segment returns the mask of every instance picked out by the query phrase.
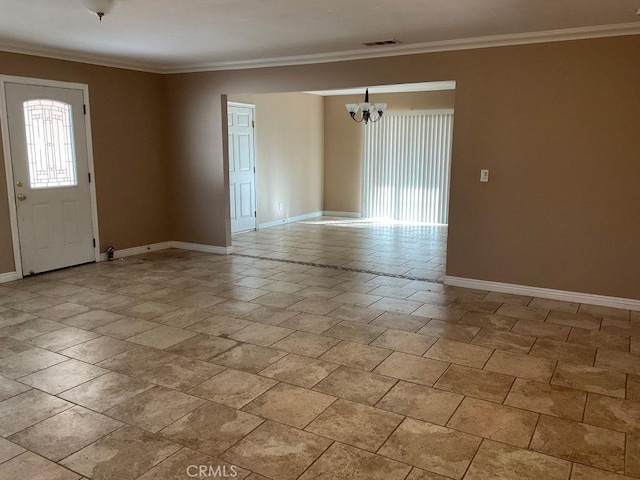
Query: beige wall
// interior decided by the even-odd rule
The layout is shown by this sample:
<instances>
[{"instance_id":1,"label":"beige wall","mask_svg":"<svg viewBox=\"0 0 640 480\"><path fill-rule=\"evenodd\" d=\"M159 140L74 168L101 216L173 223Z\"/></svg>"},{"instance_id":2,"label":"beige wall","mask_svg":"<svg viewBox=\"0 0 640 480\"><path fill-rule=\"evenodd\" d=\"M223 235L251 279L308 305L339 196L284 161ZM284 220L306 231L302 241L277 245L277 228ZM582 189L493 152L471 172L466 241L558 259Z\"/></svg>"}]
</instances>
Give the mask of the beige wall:
<instances>
[{"instance_id":1,"label":"beige wall","mask_svg":"<svg viewBox=\"0 0 640 480\"><path fill-rule=\"evenodd\" d=\"M325 97L324 105L325 109L324 204L324 210L338 212L348 212L361 213L362 178L362 156L363 126L353 121L346 110L345 104L363 102L363 95L349 96L333 96ZM379 94L370 96L373 103L388 103L388 111L398 111L454 108L455 91L444 91Z\"/></svg>"},{"instance_id":2,"label":"beige wall","mask_svg":"<svg viewBox=\"0 0 640 480\"><path fill-rule=\"evenodd\" d=\"M640 97L638 92L640 36L622 37L484 49L291 67L172 75L167 77L168 99L171 105L172 150L176 189L170 205L177 214L173 230L184 240L217 245L230 245L226 220L223 138L227 130L221 119L223 95L244 92L265 93L355 87L363 84L386 84L457 80L451 182L448 275L629 298L640 298L638 285L640 224L637 220L640 201L640 144L637 140L637 127L640 123ZM491 183L479 184L479 169L491 169Z\"/></svg>"},{"instance_id":3,"label":"beige wall","mask_svg":"<svg viewBox=\"0 0 640 480\"><path fill-rule=\"evenodd\" d=\"M324 145L323 98L315 95L296 93L285 94L229 95L228 100L256 105L256 156L258 215L258 223L260 224L320 211L322 210L323 180L323 151ZM279 210L280 201L284 204L284 211Z\"/></svg>"},{"instance_id":4,"label":"beige wall","mask_svg":"<svg viewBox=\"0 0 640 480\"><path fill-rule=\"evenodd\" d=\"M109 245L121 249L169 240L168 193L165 93L163 77L158 75L0 52L0 74L22 76L88 84L92 119L92 126L101 251ZM14 267L3 157L0 150L0 264L0 273L14 271Z\"/></svg>"}]
</instances>

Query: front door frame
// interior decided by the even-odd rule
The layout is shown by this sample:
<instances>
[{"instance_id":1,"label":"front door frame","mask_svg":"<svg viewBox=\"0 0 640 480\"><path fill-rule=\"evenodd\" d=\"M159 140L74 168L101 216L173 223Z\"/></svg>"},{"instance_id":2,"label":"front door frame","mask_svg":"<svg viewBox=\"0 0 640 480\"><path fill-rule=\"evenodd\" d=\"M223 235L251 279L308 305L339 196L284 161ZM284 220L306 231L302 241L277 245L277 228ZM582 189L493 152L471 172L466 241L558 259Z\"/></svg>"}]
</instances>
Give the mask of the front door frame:
<instances>
[{"instance_id":1,"label":"front door frame","mask_svg":"<svg viewBox=\"0 0 640 480\"><path fill-rule=\"evenodd\" d=\"M0 125L2 137L10 220L14 255L15 273L17 279L23 278L21 253L18 229L16 196L13 175L13 161L11 153L9 134L7 103L5 88L5 83L16 83L25 85L82 90L84 102L86 107L85 122L87 145L88 168L91 175L90 189L91 207L93 226L93 234L95 239L94 256L96 262L100 262L100 247L96 187L96 179L94 163L90 113L89 88L87 84L75 83L27 77L0 75Z\"/></svg>"}]
</instances>

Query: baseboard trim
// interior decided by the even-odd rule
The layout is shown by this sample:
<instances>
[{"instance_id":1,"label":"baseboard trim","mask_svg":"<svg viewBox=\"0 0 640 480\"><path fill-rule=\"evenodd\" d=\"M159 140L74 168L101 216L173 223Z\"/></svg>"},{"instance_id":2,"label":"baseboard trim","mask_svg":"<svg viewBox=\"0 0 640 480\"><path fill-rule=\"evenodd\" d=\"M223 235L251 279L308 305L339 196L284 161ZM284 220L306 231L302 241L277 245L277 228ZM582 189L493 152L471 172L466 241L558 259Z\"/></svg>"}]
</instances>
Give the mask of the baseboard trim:
<instances>
[{"instance_id":1,"label":"baseboard trim","mask_svg":"<svg viewBox=\"0 0 640 480\"><path fill-rule=\"evenodd\" d=\"M323 212L324 216L340 217L349 218L362 218L362 217L361 213L355 212L349 212L329 211L325 211Z\"/></svg>"},{"instance_id":2,"label":"baseboard trim","mask_svg":"<svg viewBox=\"0 0 640 480\"><path fill-rule=\"evenodd\" d=\"M640 311L640 300L583 293L520 285L480 280L450 276L444 276L444 284L446 285L505 293L531 296L549 299L571 302L623 309L628 310Z\"/></svg>"},{"instance_id":3,"label":"baseboard trim","mask_svg":"<svg viewBox=\"0 0 640 480\"><path fill-rule=\"evenodd\" d=\"M169 241L124 249L114 251L114 259L129 257L155 251L159 251L173 248L185 250L196 251L207 253L222 254L229 254L233 252L233 247L223 247L175 241ZM107 261L108 259L106 253L101 253L100 261Z\"/></svg>"},{"instance_id":4,"label":"baseboard trim","mask_svg":"<svg viewBox=\"0 0 640 480\"><path fill-rule=\"evenodd\" d=\"M308 219L322 216L325 213L322 211L318 211L312 213L300 215L299 216L291 217L269 222L266 222L259 224L258 229L263 229L285 224L292 223Z\"/></svg>"},{"instance_id":5,"label":"baseboard trim","mask_svg":"<svg viewBox=\"0 0 640 480\"><path fill-rule=\"evenodd\" d=\"M20 279L23 277L17 272L6 272L8 273L4 273L0 274L0 283L5 283L15 281Z\"/></svg>"},{"instance_id":6,"label":"baseboard trim","mask_svg":"<svg viewBox=\"0 0 640 480\"><path fill-rule=\"evenodd\" d=\"M233 253L233 246L225 247L215 246L202 244L198 244L185 242L174 241L172 242L168 242L172 245L168 248L175 248L185 250L196 251L205 253L209 253L227 255Z\"/></svg>"}]
</instances>

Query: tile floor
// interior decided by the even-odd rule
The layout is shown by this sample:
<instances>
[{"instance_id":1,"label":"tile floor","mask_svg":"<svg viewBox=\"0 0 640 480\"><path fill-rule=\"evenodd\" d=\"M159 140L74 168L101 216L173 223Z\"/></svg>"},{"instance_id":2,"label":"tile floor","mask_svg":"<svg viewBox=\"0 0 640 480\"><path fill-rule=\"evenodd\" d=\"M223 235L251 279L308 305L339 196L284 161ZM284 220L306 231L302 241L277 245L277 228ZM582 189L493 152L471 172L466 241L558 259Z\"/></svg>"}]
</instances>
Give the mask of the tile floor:
<instances>
[{"instance_id":1,"label":"tile floor","mask_svg":"<svg viewBox=\"0 0 640 480\"><path fill-rule=\"evenodd\" d=\"M444 228L383 226L323 219L239 235L234 239L239 255L225 256L170 250L112 262L82 266L0 285L0 480L132 479L153 480L198 478L200 465L207 469L199 478L282 479L440 480L449 479L621 480L640 477L640 315L635 312L450 287L416 278L437 280L444 270Z\"/></svg>"}]
</instances>

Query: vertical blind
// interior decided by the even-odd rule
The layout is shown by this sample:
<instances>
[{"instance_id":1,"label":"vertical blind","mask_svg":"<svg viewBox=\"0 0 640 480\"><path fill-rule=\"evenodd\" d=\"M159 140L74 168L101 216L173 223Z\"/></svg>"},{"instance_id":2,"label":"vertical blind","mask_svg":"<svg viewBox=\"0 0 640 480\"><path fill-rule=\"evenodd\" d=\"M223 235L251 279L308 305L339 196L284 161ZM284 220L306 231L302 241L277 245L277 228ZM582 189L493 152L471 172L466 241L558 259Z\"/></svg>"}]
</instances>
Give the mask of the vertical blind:
<instances>
[{"instance_id":1,"label":"vertical blind","mask_svg":"<svg viewBox=\"0 0 640 480\"><path fill-rule=\"evenodd\" d=\"M453 110L416 112L394 112L387 114L378 122L364 126L363 179L362 215L368 218L380 218L432 224L448 224L449 187L453 120Z\"/></svg>"}]
</instances>

